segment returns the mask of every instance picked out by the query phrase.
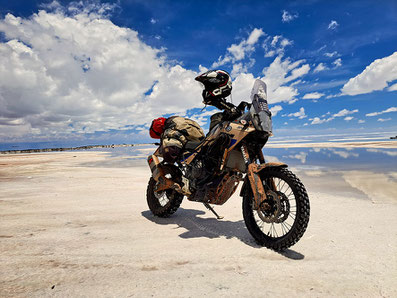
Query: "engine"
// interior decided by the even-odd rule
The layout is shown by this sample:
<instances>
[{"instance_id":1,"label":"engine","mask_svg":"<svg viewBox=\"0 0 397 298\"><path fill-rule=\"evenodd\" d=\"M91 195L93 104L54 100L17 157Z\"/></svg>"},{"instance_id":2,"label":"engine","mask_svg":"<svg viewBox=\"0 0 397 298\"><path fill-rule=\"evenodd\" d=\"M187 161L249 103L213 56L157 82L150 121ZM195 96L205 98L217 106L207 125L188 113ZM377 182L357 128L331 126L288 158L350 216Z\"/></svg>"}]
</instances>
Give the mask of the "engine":
<instances>
[{"instance_id":1,"label":"engine","mask_svg":"<svg viewBox=\"0 0 397 298\"><path fill-rule=\"evenodd\" d=\"M203 186L210 181L212 181L215 177L220 175L219 170L224 150L229 145L230 141L230 136L226 134L220 134L218 138L201 150L201 151L187 168L185 176L190 182L191 190L198 188Z\"/></svg>"},{"instance_id":2,"label":"engine","mask_svg":"<svg viewBox=\"0 0 397 298\"><path fill-rule=\"evenodd\" d=\"M203 161L201 159L197 158L191 163L191 164L187 166L185 177L190 181L190 185L191 191L196 189L197 187L197 182L202 181L207 177L208 177L209 173L208 173L203 165Z\"/></svg>"},{"instance_id":3,"label":"engine","mask_svg":"<svg viewBox=\"0 0 397 298\"><path fill-rule=\"evenodd\" d=\"M221 205L226 202L235 191L237 187L239 182L242 178L242 174L237 172L227 172L214 177L211 175L212 179L208 182L201 184L197 184L197 180L194 181L190 180L194 183L190 183L190 190L192 194L188 199L192 201L197 201L201 202L214 204ZM211 174L203 174L205 178L206 177ZM205 172L205 170L202 171ZM207 181L209 180L205 179Z\"/></svg>"}]
</instances>

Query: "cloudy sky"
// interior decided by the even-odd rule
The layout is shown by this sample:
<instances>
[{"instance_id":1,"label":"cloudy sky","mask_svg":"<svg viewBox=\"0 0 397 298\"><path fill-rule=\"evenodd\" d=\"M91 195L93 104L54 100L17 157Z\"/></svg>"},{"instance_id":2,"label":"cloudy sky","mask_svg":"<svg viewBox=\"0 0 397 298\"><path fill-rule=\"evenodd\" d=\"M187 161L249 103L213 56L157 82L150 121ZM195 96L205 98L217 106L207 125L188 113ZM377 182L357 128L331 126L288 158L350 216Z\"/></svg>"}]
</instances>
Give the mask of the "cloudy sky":
<instances>
[{"instance_id":1,"label":"cloudy sky","mask_svg":"<svg viewBox=\"0 0 397 298\"><path fill-rule=\"evenodd\" d=\"M224 69L233 76L232 102L236 104L248 98L254 79L261 78L267 83L269 101L272 107L274 132L277 136L375 132L397 132L397 4L396 0L372 1L174 1L123 0L115 1L56 1L0 0L0 142L77 141L81 143L137 143L150 141L147 130L152 118L176 114L191 117L208 129L208 117L215 112L212 108L202 109L201 89L193 77L208 69Z\"/></svg>"}]
</instances>

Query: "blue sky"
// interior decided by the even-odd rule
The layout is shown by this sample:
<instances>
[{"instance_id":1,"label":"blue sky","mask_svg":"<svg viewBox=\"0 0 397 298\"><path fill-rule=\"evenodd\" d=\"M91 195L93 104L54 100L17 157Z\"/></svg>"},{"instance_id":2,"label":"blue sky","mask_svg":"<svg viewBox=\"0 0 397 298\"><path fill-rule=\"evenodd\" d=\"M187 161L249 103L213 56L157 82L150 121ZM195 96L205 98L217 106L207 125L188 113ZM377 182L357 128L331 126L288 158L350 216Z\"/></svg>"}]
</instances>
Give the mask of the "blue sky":
<instances>
[{"instance_id":1,"label":"blue sky","mask_svg":"<svg viewBox=\"0 0 397 298\"><path fill-rule=\"evenodd\" d=\"M231 73L234 81L232 99L235 104L242 100L247 100L254 78L261 78L268 84L269 98L273 112L274 132L276 136L330 134L397 133L397 1L133 1L0 1L0 142L43 141L55 141L88 143L149 142L147 126L154 117L176 114L190 116L208 129L208 119L215 109L208 108L202 112L201 91L193 77L206 69L219 68Z\"/></svg>"}]
</instances>

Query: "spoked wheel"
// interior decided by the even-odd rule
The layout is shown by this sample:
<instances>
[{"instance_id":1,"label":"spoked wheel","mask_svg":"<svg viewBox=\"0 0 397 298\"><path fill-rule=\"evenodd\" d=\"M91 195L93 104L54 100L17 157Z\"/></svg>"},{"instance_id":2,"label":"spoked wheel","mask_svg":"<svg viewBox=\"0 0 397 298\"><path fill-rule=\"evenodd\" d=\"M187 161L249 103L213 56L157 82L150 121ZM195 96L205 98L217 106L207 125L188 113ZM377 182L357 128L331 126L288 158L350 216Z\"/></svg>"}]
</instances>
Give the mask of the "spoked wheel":
<instances>
[{"instance_id":1,"label":"spoked wheel","mask_svg":"<svg viewBox=\"0 0 397 298\"><path fill-rule=\"evenodd\" d=\"M174 213L180 206L184 196L174 190L170 189L159 192L155 191L157 182L151 177L148 184L147 191L147 201L149 208L154 215L160 217L168 217ZM164 165L163 167L166 175L165 176L170 179L178 183L180 176L177 169L173 166L168 165Z\"/></svg>"},{"instance_id":2,"label":"spoked wheel","mask_svg":"<svg viewBox=\"0 0 397 298\"><path fill-rule=\"evenodd\" d=\"M248 230L257 242L259 244L277 251L282 251L295 244L301 238L305 231L309 221L310 209L308 196L304 186L294 174L285 168L274 168L267 168L261 172L261 178L263 183L267 198L258 209L254 207L254 198L250 187L247 187L243 199L243 213L245 222Z\"/></svg>"}]
</instances>

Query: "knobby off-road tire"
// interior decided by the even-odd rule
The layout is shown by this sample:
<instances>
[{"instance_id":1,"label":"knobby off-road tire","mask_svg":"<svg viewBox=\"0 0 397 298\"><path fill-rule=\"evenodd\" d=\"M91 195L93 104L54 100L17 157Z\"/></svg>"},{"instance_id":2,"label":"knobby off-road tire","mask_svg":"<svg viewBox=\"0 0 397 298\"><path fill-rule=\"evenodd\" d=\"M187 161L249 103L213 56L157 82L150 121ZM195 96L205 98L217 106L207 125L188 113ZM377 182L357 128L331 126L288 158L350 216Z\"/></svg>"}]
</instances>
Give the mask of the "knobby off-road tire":
<instances>
[{"instance_id":1,"label":"knobby off-road tire","mask_svg":"<svg viewBox=\"0 0 397 298\"><path fill-rule=\"evenodd\" d=\"M154 190L156 183L156 181L151 177L148 184L147 191L147 200L148 206L151 212L156 216L166 218L175 213L181 204L184 196L181 194L173 190L166 190L160 193L161 194L156 194ZM174 166L170 166L164 165L164 169L167 178L171 178L174 182L179 182L179 176L177 171Z\"/></svg>"},{"instance_id":2,"label":"knobby off-road tire","mask_svg":"<svg viewBox=\"0 0 397 298\"><path fill-rule=\"evenodd\" d=\"M298 178L291 172L284 168L279 168L274 167L267 168L261 172L261 178L264 183L264 188L268 178L273 178L277 189L277 193L283 197L282 204L277 207L283 210L278 216L275 222L268 217L269 213L254 210L253 205L254 200L252 191L250 186L246 188L243 198L243 216L248 230L258 244L277 251L282 251L294 245L303 235L307 227L309 221L310 211L309 199L304 186Z\"/></svg>"}]
</instances>

